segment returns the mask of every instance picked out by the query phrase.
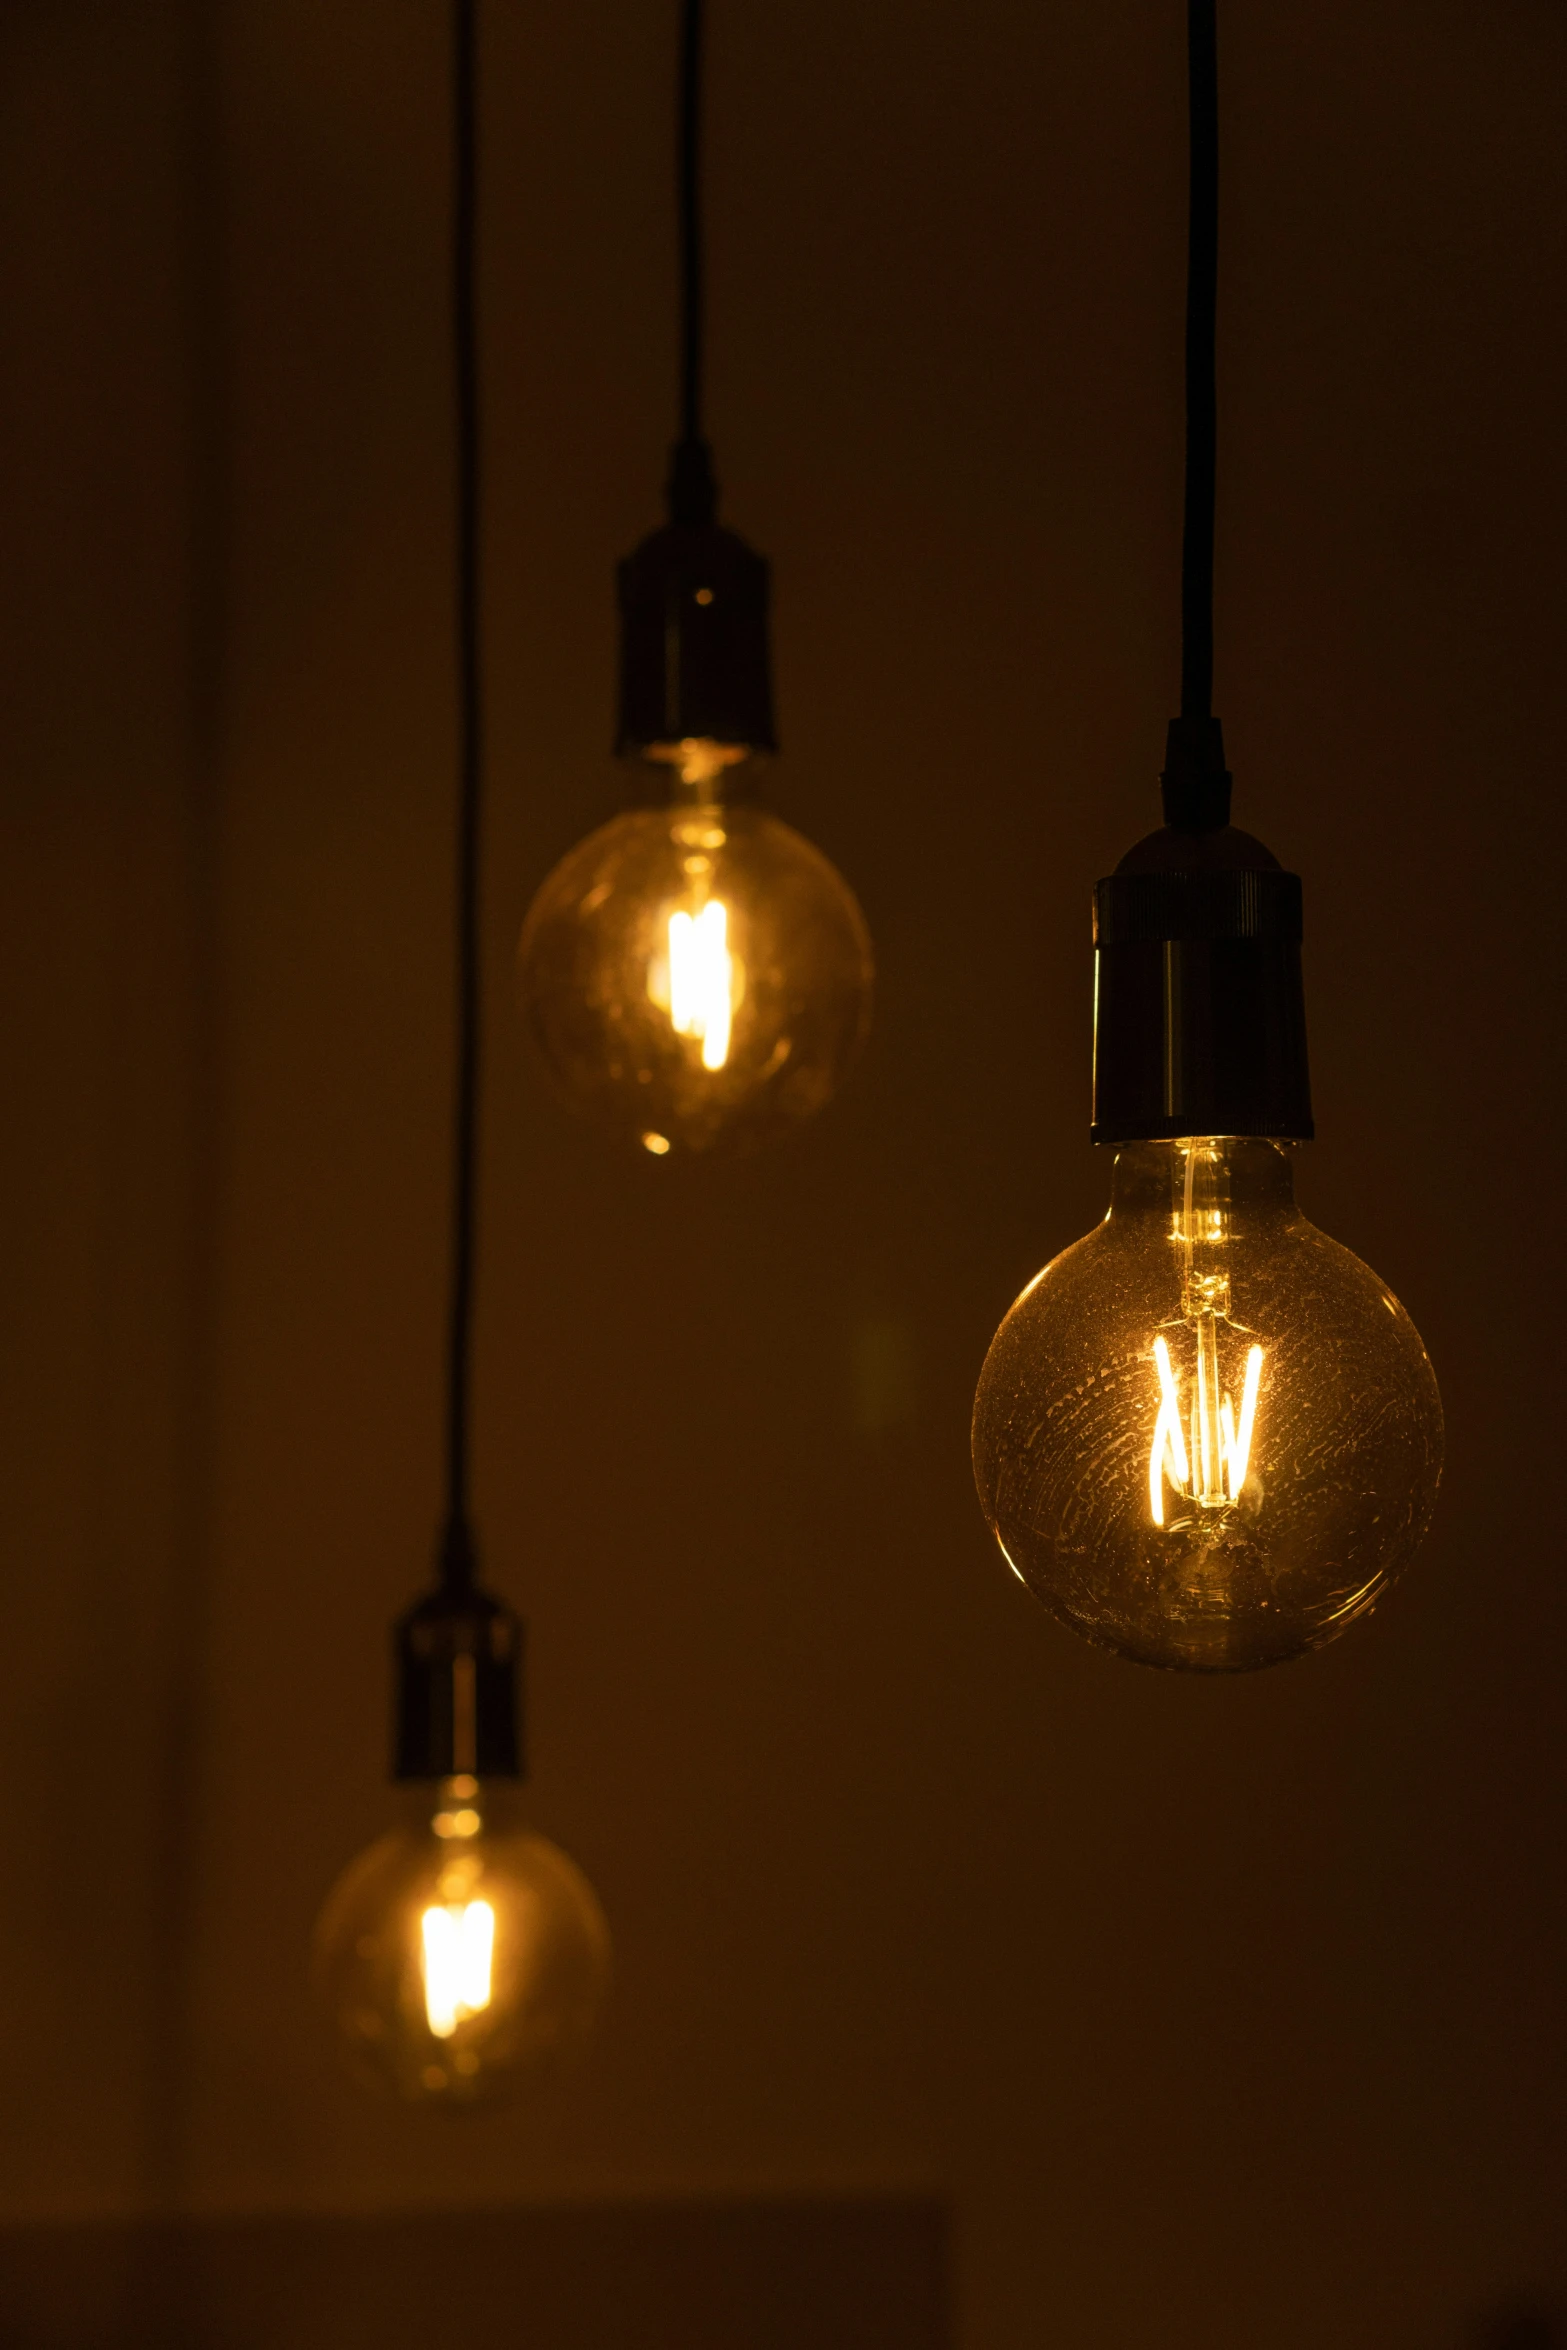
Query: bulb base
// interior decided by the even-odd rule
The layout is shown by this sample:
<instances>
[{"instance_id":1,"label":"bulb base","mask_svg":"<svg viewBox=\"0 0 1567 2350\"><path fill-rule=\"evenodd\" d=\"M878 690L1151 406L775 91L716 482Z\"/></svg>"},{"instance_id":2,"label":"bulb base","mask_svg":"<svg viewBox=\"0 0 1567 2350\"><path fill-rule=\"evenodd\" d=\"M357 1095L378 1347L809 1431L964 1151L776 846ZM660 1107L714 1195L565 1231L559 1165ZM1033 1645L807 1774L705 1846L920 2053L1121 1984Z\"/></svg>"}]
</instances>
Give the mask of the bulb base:
<instances>
[{"instance_id":1,"label":"bulb base","mask_svg":"<svg viewBox=\"0 0 1567 2350\"><path fill-rule=\"evenodd\" d=\"M769 643L770 566L742 538L713 519L710 478L694 460L681 463L687 444L676 449L671 494L673 520L644 540L618 567L620 642L617 756L668 760L675 745L699 739L746 754L776 750Z\"/></svg>"},{"instance_id":2,"label":"bulb base","mask_svg":"<svg viewBox=\"0 0 1567 2350\"><path fill-rule=\"evenodd\" d=\"M525 1633L521 1620L503 1603L475 1587L459 1590L441 1588L418 1601L397 1620L393 1632L395 1718L392 1775L395 1781L425 1781L463 1775L517 1779L525 1775L524 1728L520 1692Z\"/></svg>"},{"instance_id":3,"label":"bulb base","mask_svg":"<svg viewBox=\"0 0 1567 2350\"><path fill-rule=\"evenodd\" d=\"M1210 864L1191 871L1190 843L1171 830L1136 850L1120 871L1095 885L1095 1018L1092 1137L1097 1144L1208 1134L1309 1140L1313 1135L1301 960L1302 896L1300 879L1272 864ZM1215 853L1269 853L1227 828L1211 838Z\"/></svg>"}]
</instances>

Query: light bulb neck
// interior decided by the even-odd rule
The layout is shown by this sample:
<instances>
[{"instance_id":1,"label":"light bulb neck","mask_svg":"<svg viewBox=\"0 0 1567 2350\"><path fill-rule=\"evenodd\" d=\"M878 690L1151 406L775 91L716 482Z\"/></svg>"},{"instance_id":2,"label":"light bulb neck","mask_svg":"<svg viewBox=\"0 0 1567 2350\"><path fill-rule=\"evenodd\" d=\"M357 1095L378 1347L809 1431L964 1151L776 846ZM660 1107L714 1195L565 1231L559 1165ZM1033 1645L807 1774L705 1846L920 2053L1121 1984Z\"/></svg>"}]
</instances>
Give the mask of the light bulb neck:
<instances>
[{"instance_id":1,"label":"light bulb neck","mask_svg":"<svg viewBox=\"0 0 1567 2350\"><path fill-rule=\"evenodd\" d=\"M646 763L667 778L667 787L657 795L673 807L684 809L718 807L736 794L736 785L751 756L748 746L700 738L649 745L644 755Z\"/></svg>"},{"instance_id":2,"label":"light bulb neck","mask_svg":"<svg viewBox=\"0 0 1567 2350\"><path fill-rule=\"evenodd\" d=\"M514 1831L522 1822L521 1797L515 1780L482 1778L473 1774L457 1774L405 1789L408 1824L432 1834L451 1858L460 1858L483 1837L500 1829Z\"/></svg>"},{"instance_id":3,"label":"light bulb neck","mask_svg":"<svg viewBox=\"0 0 1567 2350\"><path fill-rule=\"evenodd\" d=\"M1214 832L1229 825L1233 778L1226 766L1221 722L1215 716L1181 717L1169 721L1165 765L1160 780L1166 827L1183 834L1198 835Z\"/></svg>"},{"instance_id":4,"label":"light bulb neck","mask_svg":"<svg viewBox=\"0 0 1567 2350\"><path fill-rule=\"evenodd\" d=\"M1126 1143L1117 1147L1111 1181L1110 1220L1152 1217L1161 1223L1173 1240L1198 1241L1208 1228L1231 1235L1296 1215L1293 1144L1262 1137L1209 1135Z\"/></svg>"}]
</instances>

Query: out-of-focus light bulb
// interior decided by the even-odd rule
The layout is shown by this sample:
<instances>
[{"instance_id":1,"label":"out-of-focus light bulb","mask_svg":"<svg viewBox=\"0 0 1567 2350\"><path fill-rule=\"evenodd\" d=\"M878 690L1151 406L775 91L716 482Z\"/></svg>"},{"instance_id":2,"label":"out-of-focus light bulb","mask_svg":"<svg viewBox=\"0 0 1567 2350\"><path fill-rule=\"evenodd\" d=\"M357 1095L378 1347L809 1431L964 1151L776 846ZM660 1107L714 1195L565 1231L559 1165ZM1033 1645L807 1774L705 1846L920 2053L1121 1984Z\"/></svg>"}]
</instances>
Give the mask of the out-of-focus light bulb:
<instances>
[{"instance_id":1,"label":"out-of-focus light bulb","mask_svg":"<svg viewBox=\"0 0 1567 2350\"><path fill-rule=\"evenodd\" d=\"M516 1795L504 1785L460 1776L409 1791L405 1823L351 1862L326 1900L316 1931L313 1979L349 2063L359 2078L419 2104L457 2106L505 2101L579 2051L589 2035L608 1984L609 1939L602 1913L587 1880L563 1852L525 1827Z\"/></svg>"},{"instance_id":2,"label":"out-of-focus light bulb","mask_svg":"<svg viewBox=\"0 0 1567 2350\"><path fill-rule=\"evenodd\" d=\"M1443 1455L1443 1418L1434 1374L1411 1320L1370 1268L1308 1223L1295 1204L1290 1150L1270 1141L1211 1136L1129 1144L1118 1149L1106 1221L1047 1265L1010 1309L988 1353L977 1391L973 1433L975 1477L987 1518L1012 1569L1060 1620L1097 1644L1148 1664L1218 1671L1269 1665L1326 1644L1368 1611L1417 1550L1434 1508Z\"/></svg>"},{"instance_id":3,"label":"out-of-focus light bulb","mask_svg":"<svg viewBox=\"0 0 1567 2350\"><path fill-rule=\"evenodd\" d=\"M448 1881L441 1889L443 1898L422 1910L420 1921L426 2016L430 2031L438 2038L451 2038L460 2022L488 2009L491 2003L495 1910L489 1900L465 1898L469 1887Z\"/></svg>"},{"instance_id":4,"label":"out-of-focus light bulb","mask_svg":"<svg viewBox=\"0 0 1567 2350\"><path fill-rule=\"evenodd\" d=\"M854 897L832 865L801 835L757 807L723 797L724 771L742 755L729 745L694 738L666 747L675 793L669 804L624 813L569 852L542 885L527 916L518 953L524 1026L562 1099L598 1124L653 1155L745 1150L770 1142L819 1110L841 1083L868 1028L873 973L868 933Z\"/></svg>"},{"instance_id":5,"label":"out-of-focus light bulb","mask_svg":"<svg viewBox=\"0 0 1567 2350\"><path fill-rule=\"evenodd\" d=\"M667 965L655 965L649 976L649 998L662 1009L668 1009L675 1034L700 1040L702 1066L709 1070L722 1070L728 1058L734 1006L741 982L738 966L727 945L727 907L721 899L709 899L696 913L678 909L669 915Z\"/></svg>"}]
</instances>

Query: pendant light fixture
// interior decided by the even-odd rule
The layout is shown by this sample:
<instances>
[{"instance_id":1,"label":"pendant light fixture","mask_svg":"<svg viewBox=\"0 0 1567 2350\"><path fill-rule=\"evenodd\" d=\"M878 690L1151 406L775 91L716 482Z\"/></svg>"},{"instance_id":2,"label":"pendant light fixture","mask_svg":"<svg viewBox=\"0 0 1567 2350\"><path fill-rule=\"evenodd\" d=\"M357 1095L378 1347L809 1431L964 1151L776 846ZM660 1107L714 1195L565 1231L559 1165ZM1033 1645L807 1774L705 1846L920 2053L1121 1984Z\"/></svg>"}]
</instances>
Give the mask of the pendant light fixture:
<instances>
[{"instance_id":1,"label":"pendant light fixture","mask_svg":"<svg viewBox=\"0 0 1567 2350\"><path fill-rule=\"evenodd\" d=\"M404 1792L401 1822L350 1865L329 1895L316 1930L315 1983L356 2074L413 2102L457 2106L504 2100L587 2038L607 1983L608 1936L596 1896L570 1858L525 1825L516 1793L524 1759L520 1693L524 1628L510 1609L480 1586L469 1496L471 1373L479 1058L479 910L482 755L479 606L479 429L474 271L476 204L476 0L454 0L454 311L457 414L457 560L460 760L457 937L458 1026L453 1237L446 1420L446 1506L434 1587L394 1627L395 1722L393 1776Z\"/></svg>"},{"instance_id":2,"label":"pendant light fixture","mask_svg":"<svg viewBox=\"0 0 1567 2350\"><path fill-rule=\"evenodd\" d=\"M1054 1614L1092 1642L1148 1664L1206 1670L1259 1668L1325 1644L1368 1611L1417 1550L1435 1505L1444 1438L1437 1384L1415 1327L1377 1275L1304 1219L1294 1203L1291 1150L1312 1137L1301 970L1302 885L1257 841L1229 824L1231 781L1211 704L1217 220L1216 0L1189 0L1190 226L1181 716L1170 725L1162 785L1165 821L1095 891L1094 1141L1115 1150L1110 1211L1102 1225L1051 1262L1014 1303L988 1352L972 1424L975 1474L985 1512L1009 1564Z\"/></svg>"},{"instance_id":3,"label":"pendant light fixture","mask_svg":"<svg viewBox=\"0 0 1567 2350\"><path fill-rule=\"evenodd\" d=\"M683 0L677 113L680 246L680 424L667 487L669 520L619 566L620 664L618 755L637 764L659 801L626 811L571 850L540 887L521 934L519 973L523 1024L562 1100L613 1134L656 1155L746 1150L773 1141L819 1110L841 1083L868 1029L872 976L869 940L856 900L833 866L806 840L753 802L755 765L775 748L768 634L769 566L741 537L716 522L717 490L703 416L703 253L701 199L702 0Z\"/></svg>"}]
</instances>

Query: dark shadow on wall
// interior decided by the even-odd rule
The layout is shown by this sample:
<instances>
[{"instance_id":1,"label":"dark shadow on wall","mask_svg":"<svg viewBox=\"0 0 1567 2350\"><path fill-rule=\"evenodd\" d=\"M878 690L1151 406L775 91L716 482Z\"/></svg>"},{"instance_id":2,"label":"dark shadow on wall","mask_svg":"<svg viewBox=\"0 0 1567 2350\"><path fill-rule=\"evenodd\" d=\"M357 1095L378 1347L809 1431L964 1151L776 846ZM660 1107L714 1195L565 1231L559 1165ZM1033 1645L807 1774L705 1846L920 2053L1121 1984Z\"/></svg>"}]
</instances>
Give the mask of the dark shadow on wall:
<instances>
[{"instance_id":1,"label":"dark shadow on wall","mask_svg":"<svg viewBox=\"0 0 1567 2350\"><path fill-rule=\"evenodd\" d=\"M1567 2332L1558 2313L1534 2300L1511 2299L1482 2318L1470 2335L1472 2350L1567 2350Z\"/></svg>"},{"instance_id":2,"label":"dark shadow on wall","mask_svg":"<svg viewBox=\"0 0 1567 2350\"><path fill-rule=\"evenodd\" d=\"M9 2350L331 2350L374 2342L377 2350L425 2350L460 2342L466 2350L792 2350L949 2350L944 2211L932 2202L804 2201L770 2204L694 2204L417 2214L372 2218L313 2216L220 2220L169 2226L81 2225L0 2230L0 2347Z\"/></svg>"}]
</instances>

